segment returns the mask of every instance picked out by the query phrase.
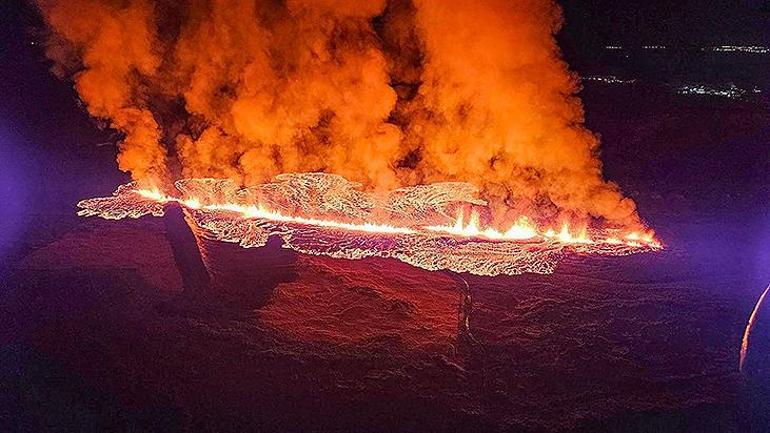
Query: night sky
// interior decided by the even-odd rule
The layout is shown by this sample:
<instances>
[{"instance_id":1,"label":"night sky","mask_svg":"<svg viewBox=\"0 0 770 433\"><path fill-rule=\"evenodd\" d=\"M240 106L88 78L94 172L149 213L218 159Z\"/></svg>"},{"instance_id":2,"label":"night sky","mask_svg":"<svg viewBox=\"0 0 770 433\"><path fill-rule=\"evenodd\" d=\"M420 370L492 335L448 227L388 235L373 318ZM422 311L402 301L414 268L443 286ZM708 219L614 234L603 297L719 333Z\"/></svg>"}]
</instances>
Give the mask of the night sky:
<instances>
[{"instance_id":1,"label":"night sky","mask_svg":"<svg viewBox=\"0 0 770 433\"><path fill-rule=\"evenodd\" d=\"M770 36L770 2L759 0L716 0L648 1L577 0L560 2L566 13L566 38L574 37L582 43L641 45L662 44L680 45L763 44Z\"/></svg>"}]
</instances>

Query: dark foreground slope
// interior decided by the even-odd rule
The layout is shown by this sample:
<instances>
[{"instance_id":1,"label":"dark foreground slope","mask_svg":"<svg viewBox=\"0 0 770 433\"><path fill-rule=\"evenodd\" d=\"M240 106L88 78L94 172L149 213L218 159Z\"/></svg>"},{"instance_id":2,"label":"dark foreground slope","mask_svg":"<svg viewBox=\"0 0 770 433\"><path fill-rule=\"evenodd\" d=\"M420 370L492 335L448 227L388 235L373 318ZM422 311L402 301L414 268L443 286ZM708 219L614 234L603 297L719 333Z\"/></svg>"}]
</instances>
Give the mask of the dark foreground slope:
<instances>
[{"instance_id":1,"label":"dark foreground slope","mask_svg":"<svg viewBox=\"0 0 770 433\"><path fill-rule=\"evenodd\" d=\"M742 405L747 384L736 374L737 350L747 305L737 293L756 286L746 269L705 265L675 245L663 253L620 258L567 258L553 275L486 278L423 271L392 260L345 261L296 255L274 243L254 251L223 243L208 244L202 261L182 257L177 249L191 246L172 233L185 227L153 218L118 223L92 220L24 258L4 285L2 312L3 415L16 431L203 429L212 431L413 430L504 430L529 431L574 429L588 422L592 432L611 423L686 425L693 431L739 431L758 422L758 413ZM185 278L208 264L212 279L194 284ZM469 328L463 327L463 310L469 317ZM471 303L464 300L468 282ZM233 282L233 274L250 276Z\"/></svg>"}]
</instances>

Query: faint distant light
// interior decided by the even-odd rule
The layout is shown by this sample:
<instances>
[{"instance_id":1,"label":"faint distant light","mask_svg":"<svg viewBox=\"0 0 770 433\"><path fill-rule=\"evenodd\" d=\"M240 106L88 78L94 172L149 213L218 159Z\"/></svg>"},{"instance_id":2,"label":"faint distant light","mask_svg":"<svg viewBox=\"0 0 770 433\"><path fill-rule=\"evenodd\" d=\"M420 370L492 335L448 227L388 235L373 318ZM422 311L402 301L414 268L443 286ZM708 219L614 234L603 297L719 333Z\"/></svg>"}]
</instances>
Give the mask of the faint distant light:
<instances>
[{"instance_id":1,"label":"faint distant light","mask_svg":"<svg viewBox=\"0 0 770 433\"><path fill-rule=\"evenodd\" d=\"M746 95L747 91L731 83L727 86L723 87L712 87L704 85L686 85L678 88L677 93L685 95L703 95L721 97L733 99L739 99ZM751 93L759 93L762 91L758 88L754 87Z\"/></svg>"},{"instance_id":2,"label":"faint distant light","mask_svg":"<svg viewBox=\"0 0 770 433\"><path fill-rule=\"evenodd\" d=\"M754 45L748 46L723 45L721 46L716 46L703 48L703 50L706 50L718 52L739 52L755 54L763 54L770 53L770 48L763 46L758 46Z\"/></svg>"},{"instance_id":3,"label":"faint distant light","mask_svg":"<svg viewBox=\"0 0 770 433\"><path fill-rule=\"evenodd\" d=\"M599 82L607 84L628 84L636 82L636 79L621 79L613 75L606 76L586 76L581 79L587 81Z\"/></svg>"},{"instance_id":4,"label":"faint distant light","mask_svg":"<svg viewBox=\"0 0 770 433\"><path fill-rule=\"evenodd\" d=\"M711 46L696 48L702 51L723 52L738 52L756 54L765 54L770 53L770 48L765 46L755 45L724 45L720 46ZM667 50L671 48L664 45L643 45L640 49L649 50ZM606 45L603 49L610 50L624 50L625 48L620 45Z\"/></svg>"}]
</instances>

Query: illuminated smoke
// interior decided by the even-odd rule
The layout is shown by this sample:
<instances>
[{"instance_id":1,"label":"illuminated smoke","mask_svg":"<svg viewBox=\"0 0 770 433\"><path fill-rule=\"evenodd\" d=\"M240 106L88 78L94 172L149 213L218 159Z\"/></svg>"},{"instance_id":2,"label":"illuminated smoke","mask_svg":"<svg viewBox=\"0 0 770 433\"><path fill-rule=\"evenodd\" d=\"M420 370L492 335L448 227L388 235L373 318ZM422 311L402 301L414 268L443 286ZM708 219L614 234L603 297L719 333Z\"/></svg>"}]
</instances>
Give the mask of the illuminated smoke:
<instances>
[{"instance_id":1,"label":"illuminated smoke","mask_svg":"<svg viewBox=\"0 0 770 433\"><path fill-rule=\"evenodd\" d=\"M561 11L553 1L508 1L398 0L365 2L352 0L193 0L188 2L135 0L37 0L52 33L47 49L58 75L72 77L90 113L125 133L118 164L141 183L168 185L179 177L227 177L247 186L263 183L279 173L322 171L338 174L376 190L441 181L464 181L477 184L491 204L492 221L513 221L523 214L540 221L604 219L612 225L640 226L633 201L623 197L616 185L603 181L596 137L583 127L582 105L575 95L579 82L562 61L554 36L561 24Z\"/></svg>"},{"instance_id":2,"label":"illuminated smoke","mask_svg":"<svg viewBox=\"0 0 770 433\"><path fill-rule=\"evenodd\" d=\"M74 76L77 90L92 116L109 119L111 126L127 134L120 146L121 150L118 160L121 170L130 171L135 179L145 179L166 175L166 150L158 144L161 137L160 128L149 107L147 96L149 79L157 75L162 60L154 48L156 39L153 10L146 1L132 1L129 7L117 7L118 2L72 1L51 1L43 0L39 3L47 21L56 32L47 45L47 54L55 63L53 72L62 77Z\"/></svg>"}]
</instances>

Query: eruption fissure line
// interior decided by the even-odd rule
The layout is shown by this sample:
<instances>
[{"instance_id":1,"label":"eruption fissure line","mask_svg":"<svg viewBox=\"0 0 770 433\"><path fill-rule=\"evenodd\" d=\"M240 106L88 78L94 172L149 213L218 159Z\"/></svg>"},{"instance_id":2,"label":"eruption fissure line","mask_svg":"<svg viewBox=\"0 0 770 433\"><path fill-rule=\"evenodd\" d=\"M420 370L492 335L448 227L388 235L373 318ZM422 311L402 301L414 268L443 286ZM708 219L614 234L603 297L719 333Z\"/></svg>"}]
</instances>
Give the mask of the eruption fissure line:
<instances>
[{"instance_id":1,"label":"eruption fissure line","mask_svg":"<svg viewBox=\"0 0 770 433\"><path fill-rule=\"evenodd\" d=\"M263 219L276 222L301 224L329 228L335 228L352 231L389 234L417 234L415 230L408 228L382 224L366 223L359 224L328 220L285 215L281 213L265 209L261 206L255 205L243 205L235 203L209 204L203 204L197 199L181 199L167 196L157 191L140 189L135 191L143 197L151 199L162 203L177 202L191 209L214 211L229 211L241 214L244 218Z\"/></svg>"},{"instance_id":2,"label":"eruption fissure line","mask_svg":"<svg viewBox=\"0 0 770 433\"><path fill-rule=\"evenodd\" d=\"M142 197L161 203L175 202L194 210L217 211L229 211L239 214L244 218L268 220L274 222L299 224L320 227L370 233L411 235L428 232L436 233L454 237L482 239L496 241L533 241L538 240L566 244L588 244L601 243L613 245L624 244L633 247L647 246L656 249L662 246L651 234L633 232L626 235L624 240L612 237L595 240L587 236L587 232L584 228L576 234L572 234L567 223L563 224L559 233L551 229L541 232L523 215L507 231L502 232L490 227L482 229L478 213L472 211L469 222L465 225L462 210L458 212L454 225L428 225L417 228L373 223L352 223L333 220L288 215L267 209L261 205L246 205L235 203L222 203L204 204L197 198L183 199L166 195L157 190L135 189L136 193Z\"/></svg>"},{"instance_id":3,"label":"eruption fissure line","mask_svg":"<svg viewBox=\"0 0 770 433\"><path fill-rule=\"evenodd\" d=\"M433 183L376 194L358 190L360 185L337 175L325 173L285 173L275 178L274 182L251 187L243 187L228 179L182 179L174 183L176 191L168 193L155 189L143 189L137 182L119 186L112 196L88 199L78 202L79 215L111 219L138 218L144 215L163 216L167 203L178 203L189 217L187 221L203 230L199 233L208 239L236 243L245 248L263 248L272 236L281 237L283 247L301 253L353 260L375 257L390 258L431 271L445 270L489 276L553 272L560 257L567 253L618 256L657 251L662 248L651 231L629 232L610 226L589 226L566 222L559 231L540 227L529 217L513 217L514 223L508 230L498 231L480 217L489 214L487 204L476 196L473 185L460 183ZM459 210L456 220L449 216Z\"/></svg>"}]
</instances>

